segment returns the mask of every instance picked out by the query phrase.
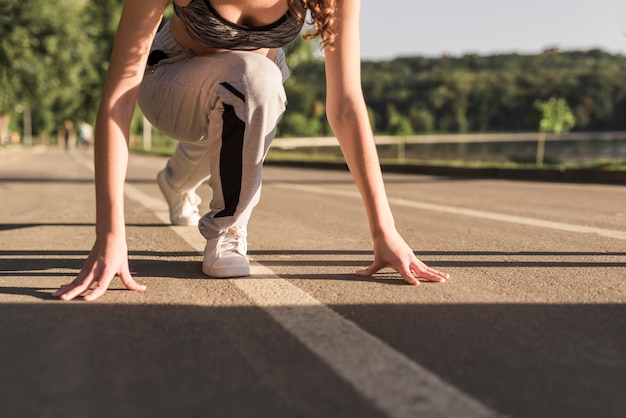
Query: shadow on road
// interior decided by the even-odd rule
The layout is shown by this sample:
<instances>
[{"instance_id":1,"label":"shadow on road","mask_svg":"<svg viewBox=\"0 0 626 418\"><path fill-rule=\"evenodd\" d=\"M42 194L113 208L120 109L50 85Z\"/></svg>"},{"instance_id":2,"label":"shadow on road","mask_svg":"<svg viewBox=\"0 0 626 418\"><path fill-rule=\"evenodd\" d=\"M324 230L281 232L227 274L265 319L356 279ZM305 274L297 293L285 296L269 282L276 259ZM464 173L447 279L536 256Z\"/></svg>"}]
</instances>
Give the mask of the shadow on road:
<instances>
[{"instance_id":1,"label":"shadow on road","mask_svg":"<svg viewBox=\"0 0 626 418\"><path fill-rule=\"evenodd\" d=\"M585 252L524 252L520 253L502 252L438 252L430 251L417 254L425 263L435 268L451 267L466 268L470 267L503 268L622 268L625 264L621 261L606 261L606 257L622 257L625 253ZM0 276L9 277L56 277L75 276L80 270L89 253L84 251L4 250L0 252ZM368 264L374 255L369 251L346 251L254 250L248 253L258 263L277 270L282 267L317 267L321 269L329 267L361 268ZM195 279L206 278L200 271L201 253L193 251L174 252L144 251L129 251L129 260L132 274L137 277L152 277L186 279ZM302 274L280 274L283 278L364 281L379 281L388 277L384 274L379 274L372 278L358 277L351 274L317 274L307 271ZM390 277L399 283L403 283L395 274ZM386 280L391 284L394 280ZM433 261L427 258L434 257Z\"/></svg>"},{"instance_id":2,"label":"shadow on road","mask_svg":"<svg viewBox=\"0 0 626 418\"><path fill-rule=\"evenodd\" d=\"M533 267L586 267L590 268L609 267L624 267L624 261L606 261L606 257L625 257L626 253L620 252L508 252L488 251L466 252L431 251L420 251L415 254L427 264L433 267ZM271 266L329 266L361 266L364 259L373 257L373 253L369 251L337 251L325 250L319 251L295 250L251 250L249 253L255 260L264 265ZM358 260L346 259L345 255L362 257ZM281 256L289 256L289 259L274 259ZM427 257L435 257L435 260L428 260ZM326 256L321 260L319 256ZM333 260L333 256L339 257Z\"/></svg>"},{"instance_id":3,"label":"shadow on road","mask_svg":"<svg viewBox=\"0 0 626 418\"><path fill-rule=\"evenodd\" d=\"M0 181L5 184L12 183L24 183L47 184L94 184L94 178L51 177L4 177L0 176ZM156 185L156 178L128 178L125 182L133 184L151 184Z\"/></svg>"},{"instance_id":4,"label":"shadow on road","mask_svg":"<svg viewBox=\"0 0 626 418\"><path fill-rule=\"evenodd\" d=\"M60 303L0 304L0 371L0 400L5 417L53 416L84 417L264 416L279 417L305 416L366 417L380 415L350 387L259 308ZM519 417L618 417L626 406L623 390L626 380L625 340L626 306L619 304L577 305L523 304L428 304L420 305L338 305L331 308L450 383L502 413ZM310 309L311 319L316 317L315 307L289 307L284 309ZM44 290L31 289L34 295Z\"/></svg>"},{"instance_id":5,"label":"shadow on road","mask_svg":"<svg viewBox=\"0 0 626 418\"><path fill-rule=\"evenodd\" d=\"M66 222L46 222L44 223L10 223L0 224L0 232L4 231L40 227L95 227L95 223L89 222L82 223L70 222L64 223ZM167 224L161 223L157 223L149 224L151 223L142 224L130 223L125 226L130 227L144 227L155 228L157 227L168 228L172 226Z\"/></svg>"}]
</instances>

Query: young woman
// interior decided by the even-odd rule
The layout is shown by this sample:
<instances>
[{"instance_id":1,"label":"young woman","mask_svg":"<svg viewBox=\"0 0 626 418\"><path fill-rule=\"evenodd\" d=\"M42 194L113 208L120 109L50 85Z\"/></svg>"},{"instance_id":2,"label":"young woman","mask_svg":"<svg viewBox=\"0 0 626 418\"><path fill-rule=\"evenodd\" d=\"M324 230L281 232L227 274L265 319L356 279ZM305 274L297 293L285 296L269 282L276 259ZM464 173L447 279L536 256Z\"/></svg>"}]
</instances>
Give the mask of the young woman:
<instances>
[{"instance_id":1,"label":"young woman","mask_svg":"<svg viewBox=\"0 0 626 418\"><path fill-rule=\"evenodd\" d=\"M145 114L157 128L182 142L156 179L170 207L170 217L173 224L197 224L207 241L202 268L206 275L214 277L236 277L249 275L249 264L246 255L246 225L260 194L262 164L287 100L282 84L289 74L281 48L299 36L308 9L317 33L323 40L327 83L327 115L364 202L374 246L374 261L368 268L358 271L358 275L371 275L385 267L395 268L406 282L417 285L419 278L442 283L449 275L428 267L418 259L396 230L386 195L360 81L359 0L178 0L173 2L175 14L154 37L169 0L125 0L96 124L95 144L96 194L96 241L80 273L72 283L63 286L53 294L66 301L86 293L95 282L95 287L84 300L94 300L103 294L114 276L119 275L128 290L145 290L129 273L123 203L123 187L127 165L129 128L136 99ZM207 179L213 192L209 213L199 216L196 188Z\"/></svg>"}]
</instances>

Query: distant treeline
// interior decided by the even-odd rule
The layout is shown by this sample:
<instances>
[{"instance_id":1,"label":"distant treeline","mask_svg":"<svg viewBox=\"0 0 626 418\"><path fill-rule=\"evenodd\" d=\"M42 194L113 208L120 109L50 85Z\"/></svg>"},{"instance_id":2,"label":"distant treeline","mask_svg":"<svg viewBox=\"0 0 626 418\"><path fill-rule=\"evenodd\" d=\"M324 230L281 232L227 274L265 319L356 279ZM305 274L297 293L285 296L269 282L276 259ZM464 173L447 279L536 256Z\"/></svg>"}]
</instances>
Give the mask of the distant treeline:
<instances>
[{"instance_id":1,"label":"distant treeline","mask_svg":"<svg viewBox=\"0 0 626 418\"><path fill-rule=\"evenodd\" d=\"M575 131L626 130L626 55L614 55L598 50L565 52L552 51L541 55L513 55L445 57L438 58L408 57L385 61L362 62L362 79L365 96L376 134L408 135L418 133L516 132L537 130L537 122L532 116L533 103L538 99L561 98L566 99L576 118ZM296 64L293 73L295 77L286 84L290 104L280 130L282 136L319 136L331 134L324 118L324 72L322 60L317 59Z\"/></svg>"},{"instance_id":2,"label":"distant treeline","mask_svg":"<svg viewBox=\"0 0 626 418\"><path fill-rule=\"evenodd\" d=\"M545 55L516 55L447 57L437 58L409 57L385 61L362 63L364 93L376 133L402 135L427 132L453 133L534 131L538 127L531 116L534 100L554 98L565 99L575 114L577 131L626 130L626 56L609 54L601 51L573 52L550 51ZM2 0L0 4L0 136L8 119L12 130L21 131L24 114L32 115L33 133L50 133L69 120L75 123L94 121L123 0ZM287 60L293 76L285 83L290 106L278 129L281 136L316 136L331 135L325 116L325 86L324 67L316 42L306 42L300 38L287 48ZM141 117L137 114L135 128L139 134Z\"/></svg>"}]
</instances>

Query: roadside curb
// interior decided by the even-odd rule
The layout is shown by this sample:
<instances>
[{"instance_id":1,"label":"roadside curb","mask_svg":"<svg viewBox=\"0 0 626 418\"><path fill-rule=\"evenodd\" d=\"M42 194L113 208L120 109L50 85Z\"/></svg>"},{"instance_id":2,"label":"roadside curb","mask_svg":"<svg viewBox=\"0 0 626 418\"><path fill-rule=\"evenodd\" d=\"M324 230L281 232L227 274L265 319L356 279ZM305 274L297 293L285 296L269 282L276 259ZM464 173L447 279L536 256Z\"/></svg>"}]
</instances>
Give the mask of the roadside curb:
<instances>
[{"instance_id":1,"label":"roadside curb","mask_svg":"<svg viewBox=\"0 0 626 418\"><path fill-rule=\"evenodd\" d=\"M621 185L626 185L626 171L610 171L575 169L517 169L495 168L478 168L412 165L381 164L382 171L389 173L417 174L441 176L473 178L485 178L509 180L572 183L587 183ZM347 165L343 162L312 162L290 161L277 161L267 160L265 165L319 169L347 170Z\"/></svg>"},{"instance_id":2,"label":"roadside curb","mask_svg":"<svg viewBox=\"0 0 626 418\"><path fill-rule=\"evenodd\" d=\"M483 178L511 180L568 183L583 183L617 185L626 185L626 171L615 171L572 169L517 169L495 168L478 168L420 165L409 165L389 164L381 163L382 172L392 173L415 174L451 177L476 178ZM309 162L290 160L281 161L267 159L264 164L270 166L277 166L347 171L347 165L343 162ZM43 152L47 146L40 145L31 147L13 147L0 149L0 161L8 161L17 160L33 153Z\"/></svg>"}]
</instances>

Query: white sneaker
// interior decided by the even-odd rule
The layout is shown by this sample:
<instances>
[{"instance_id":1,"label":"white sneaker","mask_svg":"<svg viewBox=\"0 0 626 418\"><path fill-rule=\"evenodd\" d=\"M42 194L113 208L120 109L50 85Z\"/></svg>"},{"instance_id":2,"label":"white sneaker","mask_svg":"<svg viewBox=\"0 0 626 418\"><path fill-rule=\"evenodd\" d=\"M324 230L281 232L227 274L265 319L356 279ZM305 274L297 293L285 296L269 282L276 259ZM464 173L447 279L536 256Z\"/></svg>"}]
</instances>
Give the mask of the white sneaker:
<instances>
[{"instance_id":1,"label":"white sneaker","mask_svg":"<svg viewBox=\"0 0 626 418\"><path fill-rule=\"evenodd\" d=\"M204 257L202 268L203 273L208 276L220 278L239 277L248 276L250 272L249 260L246 256L247 250L247 242L246 238L247 234L245 226L239 226L230 229L220 236L208 240L205 248Z\"/></svg>"},{"instance_id":2,"label":"white sneaker","mask_svg":"<svg viewBox=\"0 0 626 418\"><path fill-rule=\"evenodd\" d=\"M170 220L173 225L192 226L198 225L200 218L198 205L202 202L200 198L194 191L186 192L180 192L171 187L167 179L165 169L158 173L157 178L157 183L169 206L170 216Z\"/></svg>"}]
</instances>

